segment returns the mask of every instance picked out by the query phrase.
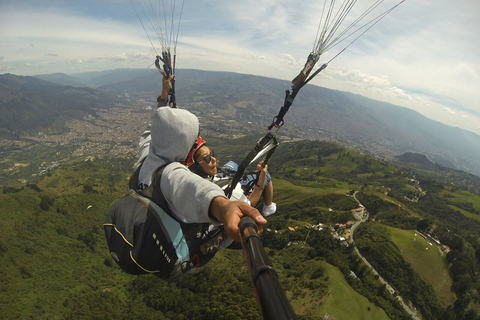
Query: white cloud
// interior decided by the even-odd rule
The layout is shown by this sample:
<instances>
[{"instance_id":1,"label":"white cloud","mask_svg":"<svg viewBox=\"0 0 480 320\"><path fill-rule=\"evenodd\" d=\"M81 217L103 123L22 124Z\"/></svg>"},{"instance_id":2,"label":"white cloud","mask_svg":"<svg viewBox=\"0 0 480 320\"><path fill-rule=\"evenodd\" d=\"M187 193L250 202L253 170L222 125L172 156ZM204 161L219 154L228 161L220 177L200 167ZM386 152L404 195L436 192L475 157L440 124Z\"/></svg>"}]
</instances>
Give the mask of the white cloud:
<instances>
[{"instance_id":1,"label":"white cloud","mask_svg":"<svg viewBox=\"0 0 480 320\"><path fill-rule=\"evenodd\" d=\"M283 53L285 54L282 55L287 62L285 63L292 65L299 65L300 63L290 54Z\"/></svg>"},{"instance_id":2,"label":"white cloud","mask_svg":"<svg viewBox=\"0 0 480 320\"><path fill-rule=\"evenodd\" d=\"M444 107L443 111L444 109L444 111L449 113L451 114L455 114L457 113L450 108L446 107Z\"/></svg>"},{"instance_id":3,"label":"white cloud","mask_svg":"<svg viewBox=\"0 0 480 320\"><path fill-rule=\"evenodd\" d=\"M408 101L412 101L412 97L404 90L395 86L393 86L385 75L381 76L377 76L363 73L359 70L347 70L347 71L335 68L331 69L329 73L338 79L342 79L347 82L354 86L370 92L384 97L385 98L395 99Z\"/></svg>"}]
</instances>

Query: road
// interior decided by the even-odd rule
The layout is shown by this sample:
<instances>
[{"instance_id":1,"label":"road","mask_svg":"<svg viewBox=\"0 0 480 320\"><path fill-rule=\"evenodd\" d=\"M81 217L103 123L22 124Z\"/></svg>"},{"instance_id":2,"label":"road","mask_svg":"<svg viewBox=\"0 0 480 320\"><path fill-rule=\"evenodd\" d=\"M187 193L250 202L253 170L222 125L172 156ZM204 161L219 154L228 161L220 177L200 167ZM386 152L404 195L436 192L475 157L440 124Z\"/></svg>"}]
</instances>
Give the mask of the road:
<instances>
[{"instance_id":1,"label":"road","mask_svg":"<svg viewBox=\"0 0 480 320\"><path fill-rule=\"evenodd\" d=\"M356 252L366 265L371 269L374 274L378 276L379 281L383 284L385 284L388 291L393 295L395 291L391 285L386 281L383 278L360 252L356 246L354 246ZM397 293L396 297L399 301L407 313L415 320L422 320L416 315L416 311L411 309L404 301L404 299ZM369 217L369 212L365 209L362 219L356 222L351 228L350 233L351 237L350 238L353 245L354 243L354 232L357 227L362 223L366 222ZM365 208L356 197L358 191L354 191L353 197L358 204L362 207Z\"/></svg>"}]
</instances>

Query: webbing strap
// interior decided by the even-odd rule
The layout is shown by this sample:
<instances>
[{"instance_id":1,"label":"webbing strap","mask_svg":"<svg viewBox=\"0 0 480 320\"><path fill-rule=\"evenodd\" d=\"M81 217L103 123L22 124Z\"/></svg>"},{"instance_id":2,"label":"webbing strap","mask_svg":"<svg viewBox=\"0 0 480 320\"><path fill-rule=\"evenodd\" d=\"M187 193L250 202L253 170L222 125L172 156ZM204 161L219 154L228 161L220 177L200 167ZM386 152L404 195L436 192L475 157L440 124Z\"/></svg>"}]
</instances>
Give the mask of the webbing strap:
<instances>
[{"instance_id":1,"label":"webbing strap","mask_svg":"<svg viewBox=\"0 0 480 320\"><path fill-rule=\"evenodd\" d=\"M274 119L272 123L268 128L268 130L272 130L273 126L278 126L283 122L283 118L288 111L300 89L299 87L298 89L294 89L290 94L290 90L286 90L286 94L284 102L284 104L281 108L278 114Z\"/></svg>"},{"instance_id":2,"label":"webbing strap","mask_svg":"<svg viewBox=\"0 0 480 320\"><path fill-rule=\"evenodd\" d=\"M278 143L274 135L269 131L263 138L258 141L256 145L253 149L244 159L238 167L231 184L228 189L227 196L229 198L231 197L232 193L235 188L237 184L242 178L245 171L248 166L254 159L265 147L272 139L276 145L272 149L267 152L265 164L271 156L275 150Z\"/></svg>"},{"instance_id":3,"label":"webbing strap","mask_svg":"<svg viewBox=\"0 0 480 320\"><path fill-rule=\"evenodd\" d=\"M320 72L326 68L328 64L324 64L309 77L308 77L310 73L313 69L315 65L319 58L319 56L314 54L315 53L310 53L304 66L304 67L297 76L293 79L291 83L292 91L286 89L286 94L284 104L281 108L278 114L274 119L271 124L267 129L270 130L275 126L279 127L282 122L283 125L283 118L288 111L300 89L304 86Z\"/></svg>"},{"instance_id":4,"label":"webbing strap","mask_svg":"<svg viewBox=\"0 0 480 320\"><path fill-rule=\"evenodd\" d=\"M176 254L182 263L188 261L190 258L189 248L186 241L182 228L178 221L170 214L169 215L169 210L167 210L152 200L140 194L132 193L132 195L140 201L143 201L157 220L164 233L170 240L175 248Z\"/></svg>"},{"instance_id":5,"label":"webbing strap","mask_svg":"<svg viewBox=\"0 0 480 320\"><path fill-rule=\"evenodd\" d=\"M273 137L273 139L275 142L275 146L271 149L270 149L265 157L263 162L263 166L265 166L268 162L271 156L272 156L278 145L278 142L277 142L275 137ZM256 185L257 185L260 175L257 171L257 173L255 179L254 179L247 184L247 190L253 190L255 186Z\"/></svg>"},{"instance_id":6,"label":"webbing strap","mask_svg":"<svg viewBox=\"0 0 480 320\"><path fill-rule=\"evenodd\" d=\"M166 164L158 168L154 173L152 177L152 181L148 187L144 190L140 190L137 185L140 171L144 162L146 158L142 160L142 161L130 178L129 183L129 188L133 190L143 197L150 199L165 211L169 214L169 216L179 222L182 221L169 210L167 202L160 188L161 176L164 169L168 164Z\"/></svg>"}]
</instances>

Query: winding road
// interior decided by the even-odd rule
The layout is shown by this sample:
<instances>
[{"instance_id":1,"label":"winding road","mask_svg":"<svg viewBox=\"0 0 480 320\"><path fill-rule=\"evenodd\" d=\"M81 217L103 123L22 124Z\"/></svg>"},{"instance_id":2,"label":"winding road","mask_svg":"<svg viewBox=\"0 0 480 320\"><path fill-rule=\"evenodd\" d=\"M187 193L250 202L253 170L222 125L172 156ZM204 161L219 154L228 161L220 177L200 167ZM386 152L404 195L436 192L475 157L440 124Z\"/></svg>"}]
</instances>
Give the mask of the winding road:
<instances>
[{"instance_id":1,"label":"winding road","mask_svg":"<svg viewBox=\"0 0 480 320\"><path fill-rule=\"evenodd\" d=\"M356 246L353 246L356 252L363 261L372 271L377 276L381 283L386 285L387 290L394 296L395 291L391 285L383 278L360 252ZM353 197L360 207L365 208L364 213L362 219L358 221L351 227L350 234L351 243L355 245L354 236L354 232L357 227L362 223L366 222L369 218L369 214L365 207L364 207L356 197L358 191L354 191ZM403 307L408 314L415 320L422 320L416 315L416 311L411 308L407 305L402 297L397 293L396 297Z\"/></svg>"}]
</instances>

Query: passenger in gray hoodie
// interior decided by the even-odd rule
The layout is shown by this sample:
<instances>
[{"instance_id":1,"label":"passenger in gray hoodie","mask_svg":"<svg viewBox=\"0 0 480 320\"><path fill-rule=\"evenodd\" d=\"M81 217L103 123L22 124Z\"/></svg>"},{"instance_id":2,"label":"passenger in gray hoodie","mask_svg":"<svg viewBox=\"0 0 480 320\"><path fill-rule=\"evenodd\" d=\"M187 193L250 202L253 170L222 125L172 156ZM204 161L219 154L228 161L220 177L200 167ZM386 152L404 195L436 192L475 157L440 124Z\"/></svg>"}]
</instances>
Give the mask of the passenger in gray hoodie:
<instances>
[{"instance_id":1,"label":"passenger in gray hoodie","mask_svg":"<svg viewBox=\"0 0 480 320\"><path fill-rule=\"evenodd\" d=\"M177 216L181 221L188 223L211 223L217 226L223 224L226 234L235 241L240 241L238 225L242 216L251 216L256 222L260 233L266 221L256 209L241 201L231 201L225 197L223 189L193 173L183 164L199 133L199 123L197 117L188 111L180 109L167 107L160 107L155 111L151 123L151 129L144 132L140 140L140 157L137 162L137 166L142 163L137 184L141 190L151 184L153 173L162 165L167 164L161 176L161 189L171 212Z\"/></svg>"}]
</instances>

